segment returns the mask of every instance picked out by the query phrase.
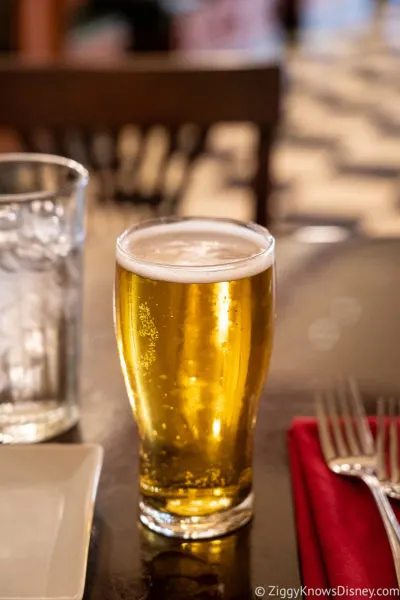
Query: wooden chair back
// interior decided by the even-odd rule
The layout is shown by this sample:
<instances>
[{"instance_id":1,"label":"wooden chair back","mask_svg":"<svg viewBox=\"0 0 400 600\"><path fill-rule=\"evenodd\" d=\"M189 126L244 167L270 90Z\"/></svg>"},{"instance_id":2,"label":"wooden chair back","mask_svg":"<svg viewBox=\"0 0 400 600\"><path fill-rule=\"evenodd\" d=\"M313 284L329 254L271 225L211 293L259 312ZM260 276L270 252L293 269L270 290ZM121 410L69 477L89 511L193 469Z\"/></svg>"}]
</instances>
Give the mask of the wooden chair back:
<instances>
[{"instance_id":1,"label":"wooden chair back","mask_svg":"<svg viewBox=\"0 0 400 600\"><path fill-rule=\"evenodd\" d=\"M95 169L116 170L120 159L116 150L120 129L128 125L138 126L142 140L153 124L163 125L168 136L167 149L160 168L159 181L162 181L169 160L179 148L187 154L187 172L173 198L169 198L169 209L173 210L184 192L191 166L196 158L205 151L207 134L212 126L221 122L250 122L258 129L257 167L251 183L256 199L256 220L264 225L269 223L268 200L271 192L270 153L278 121L280 98L280 73L277 64L220 58L198 60L173 56L167 57L129 59L116 65L87 66L80 64L62 64L30 65L15 61L0 61L0 127L17 131L22 149L30 151L54 152L71 156ZM157 192L148 200L155 205L160 204L162 194ZM131 170L138 169L142 155L138 150ZM182 136L182 128L190 124L191 135ZM97 146L90 142L100 131ZM122 197L116 188L116 197Z\"/></svg>"}]
</instances>

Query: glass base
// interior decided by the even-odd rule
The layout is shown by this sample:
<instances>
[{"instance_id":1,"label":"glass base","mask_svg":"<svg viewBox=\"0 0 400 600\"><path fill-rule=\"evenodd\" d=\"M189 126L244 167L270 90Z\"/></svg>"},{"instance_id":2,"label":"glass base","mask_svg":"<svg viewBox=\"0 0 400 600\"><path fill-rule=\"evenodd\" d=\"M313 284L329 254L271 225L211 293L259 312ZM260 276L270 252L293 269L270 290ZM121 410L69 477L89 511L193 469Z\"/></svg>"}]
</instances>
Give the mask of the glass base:
<instances>
[{"instance_id":1,"label":"glass base","mask_svg":"<svg viewBox=\"0 0 400 600\"><path fill-rule=\"evenodd\" d=\"M176 515L163 512L153 508L147 504L142 496L139 505L139 517L141 522L150 529L165 536L186 539L208 539L225 535L234 531L248 523L251 519L253 515L253 493L250 493L241 504L233 508L210 515L197 517L183 517Z\"/></svg>"},{"instance_id":2,"label":"glass base","mask_svg":"<svg viewBox=\"0 0 400 600\"><path fill-rule=\"evenodd\" d=\"M32 402L28 402L0 404L0 444L27 443L32 443L44 441L65 432L74 426L79 421L79 411L77 406L61 405L54 401L36 401Z\"/></svg>"}]
</instances>

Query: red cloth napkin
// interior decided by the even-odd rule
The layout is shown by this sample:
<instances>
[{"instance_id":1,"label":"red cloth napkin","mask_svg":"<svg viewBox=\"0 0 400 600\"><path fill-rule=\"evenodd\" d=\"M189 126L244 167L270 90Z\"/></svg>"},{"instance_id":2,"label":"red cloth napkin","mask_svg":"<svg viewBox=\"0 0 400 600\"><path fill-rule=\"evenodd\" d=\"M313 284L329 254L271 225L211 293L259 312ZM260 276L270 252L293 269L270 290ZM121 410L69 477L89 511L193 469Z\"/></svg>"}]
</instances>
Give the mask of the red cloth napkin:
<instances>
[{"instance_id":1,"label":"red cloth napkin","mask_svg":"<svg viewBox=\"0 0 400 600\"><path fill-rule=\"evenodd\" d=\"M341 585L351 588L398 588L390 548L382 521L371 494L364 483L355 479L334 474L327 468L322 453L315 419L298 418L294 420L289 432L289 450L299 549L303 584L312 588L336 588ZM398 518L400 518L400 501L392 503ZM353 598L366 597L356 593ZM375 422L371 420L372 429L375 430Z\"/></svg>"}]
</instances>

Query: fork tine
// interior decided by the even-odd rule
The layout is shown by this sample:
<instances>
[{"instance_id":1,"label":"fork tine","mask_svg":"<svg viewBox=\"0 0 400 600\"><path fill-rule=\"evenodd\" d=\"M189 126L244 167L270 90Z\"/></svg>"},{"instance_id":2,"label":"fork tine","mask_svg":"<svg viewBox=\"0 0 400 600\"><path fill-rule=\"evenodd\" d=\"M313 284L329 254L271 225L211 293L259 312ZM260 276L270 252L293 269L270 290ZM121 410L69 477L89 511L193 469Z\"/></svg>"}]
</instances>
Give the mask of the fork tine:
<instances>
[{"instance_id":1,"label":"fork tine","mask_svg":"<svg viewBox=\"0 0 400 600\"><path fill-rule=\"evenodd\" d=\"M384 398L380 397L377 402L377 439L376 443L377 449L377 475L379 480L383 481L387 480L386 458L385 449L386 432L385 425L384 417L385 413L385 403Z\"/></svg>"},{"instance_id":2,"label":"fork tine","mask_svg":"<svg viewBox=\"0 0 400 600\"><path fill-rule=\"evenodd\" d=\"M356 455L356 456L360 455L360 451L356 436L353 427L351 416L349 410L346 391L343 380L339 380L338 390L339 398L341 409L342 416L347 439L350 449L351 454Z\"/></svg>"},{"instance_id":3,"label":"fork tine","mask_svg":"<svg viewBox=\"0 0 400 600\"><path fill-rule=\"evenodd\" d=\"M390 417L389 432L389 446L390 468L390 478L393 483L399 483L398 451L398 442L397 419L397 408L396 403L394 398L389 398L389 413Z\"/></svg>"},{"instance_id":4,"label":"fork tine","mask_svg":"<svg viewBox=\"0 0 400 600\"><path fill-rule=\"evenodd\" d=\"M349 378L349 387L351 394L353 413L355 420L355 424L361 446L362 452L367 455L374 455L374 443L369 425L368 425L365 413L361 396L356 382L354 378Z\"/></svg>"},{"instance_id":5,"label":"fork tine","mask_svg":"<svg viewBox=\"0 0 400 600\"><path fill-rule=\"evenodd\" d=\"M327 462L335 458L336 457L336 453L333 445L328 423L327 414L324 405L323 397L321 393L318 393L316 396L315 405L317 418L317 422L320 441L325 460Z\"/></svg>"},{"instance_id":6,"label":"fork tine","mask_svg":"<svg viewBox=\"0 0 400 600\"><path fill-rule=\"evenodd\" d=\"M349 453L344 439L341 427L339 422L338 415L334 393L330 391L327 395L327 402L329 414L331 420L334 440L340 457L348 456Z\"/></svg>"}]
</instances>

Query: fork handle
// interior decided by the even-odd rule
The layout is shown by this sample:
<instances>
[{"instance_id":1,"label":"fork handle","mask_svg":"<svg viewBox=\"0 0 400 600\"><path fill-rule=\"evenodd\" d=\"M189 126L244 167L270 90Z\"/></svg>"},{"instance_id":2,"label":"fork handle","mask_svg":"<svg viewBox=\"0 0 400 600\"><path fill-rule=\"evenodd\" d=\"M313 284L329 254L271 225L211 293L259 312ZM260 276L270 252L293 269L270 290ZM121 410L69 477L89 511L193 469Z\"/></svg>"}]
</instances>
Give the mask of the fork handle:
<instances>
[{"instance_id":1,"label":"fork handle","mask_svg":"<svg viewBox=\"0 0 400 600\"><path fill-rule=\"evenodd\" d=\"M400 587L400 526L389 501L384 492L379 481L375 475L367 474L363 474L362 479L369 488L372 493L382 518L389 541L392 553L397 578L397 582Z\"/></svg>"}]
</instances>

